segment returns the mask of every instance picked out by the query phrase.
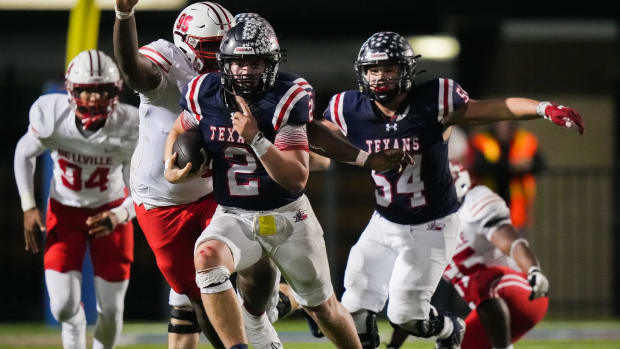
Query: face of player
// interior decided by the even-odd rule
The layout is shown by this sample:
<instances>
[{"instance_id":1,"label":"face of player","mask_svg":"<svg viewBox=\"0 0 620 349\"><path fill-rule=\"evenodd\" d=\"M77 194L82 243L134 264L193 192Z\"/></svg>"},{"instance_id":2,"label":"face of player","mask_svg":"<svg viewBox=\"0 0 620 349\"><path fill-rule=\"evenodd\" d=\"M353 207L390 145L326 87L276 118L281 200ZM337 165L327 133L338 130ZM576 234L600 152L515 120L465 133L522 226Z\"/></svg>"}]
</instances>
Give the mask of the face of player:
<instances>
[{"instance_id":1,"label":"face of player","mask_svg":"<svg viewBox=\"0 0 620 349\"><path fill-rule=\"evenodd\" d=\"M396 88L398 83L400 73L398 64L394 63L387 63L385 64L381 64L369 66L366 71L366 78L370 85L370 89L378 93L383 93L388 92Z\"/></svg>"},{"instance_id":2,"label":"face of player","mask_svg":"<svg viewBox=\"0 0 620 349\"><path fill-rule=\"evenodd\" d=\"M87 119L92 118L101 119L106 117L109 112L109 108L117 95L118 91L114 84L100 84L102 85L92 86L77 87L73 89L72 96L76 105L76 116L81 119Z\"/></svg>"},{"instance_id":3,"label":"face of player","mask_svg":"<svg viewBox=\"0 0 620 349\"><path fill-rule=\"evenodd\" d=\"M252 88L257 87L260 81L262 74L265 73L266 67L265 59L261 57L256 57L252 58L246 58L232 61L230 67L231 72L234 77L235 83L245 88Z\"/></svg>"}]
</instances>

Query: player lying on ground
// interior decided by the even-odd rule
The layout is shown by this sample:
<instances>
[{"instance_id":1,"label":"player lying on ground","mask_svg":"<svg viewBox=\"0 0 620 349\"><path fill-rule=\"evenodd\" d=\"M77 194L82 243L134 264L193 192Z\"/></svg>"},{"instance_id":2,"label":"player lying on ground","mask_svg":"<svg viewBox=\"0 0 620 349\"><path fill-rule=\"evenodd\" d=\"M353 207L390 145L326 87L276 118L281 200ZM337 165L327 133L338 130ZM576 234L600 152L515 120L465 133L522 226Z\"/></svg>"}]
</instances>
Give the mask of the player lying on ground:
<instances>
[{"instance_id":1,"label":"player lying on ground","mask_svg":"<svg viewBox=\"0 0 620 349\"><path fill-rule=\"evenodd\" d=\"M512 345L544 318L548 307L548 296L549 284L547 278L542 274L537 257L531 249L527 240L518 235L510 220L510 212L503 199L486 187L481 185L471 186L469 174L459 164L453 163L451 168L459 198L463 203L458 212L462 225L455 253L444 274L444 278L450 281L464 300L471 304L474 308L466 319L466 332L462 345L462 349L486 349L513 348ZM396 329L387 348L399 348L407 336L402 330Z\"/></svg>"}]
</instances>

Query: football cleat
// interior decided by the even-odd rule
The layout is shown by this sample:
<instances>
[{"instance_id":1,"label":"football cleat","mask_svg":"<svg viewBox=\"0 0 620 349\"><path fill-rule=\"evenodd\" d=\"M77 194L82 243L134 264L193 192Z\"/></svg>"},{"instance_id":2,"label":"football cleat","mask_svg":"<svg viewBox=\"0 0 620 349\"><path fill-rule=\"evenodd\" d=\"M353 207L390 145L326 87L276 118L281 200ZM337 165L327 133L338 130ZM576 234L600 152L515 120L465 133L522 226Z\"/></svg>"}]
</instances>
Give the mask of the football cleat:
<instances>
[{"instance_id":1,"label":"football cleat","mask_svg":"<svg viewBox=\"0 0 620 349\"><path fill-rule=\"evenodd\" d=\"M445 316L449 317L453 324L453 330L449 337L445 338L438 338L436 341L435 349L460 349L462 341L464 337L466 328L464 320L456 316L452 316L447 314Z\"/></svg>"}]
</instances>

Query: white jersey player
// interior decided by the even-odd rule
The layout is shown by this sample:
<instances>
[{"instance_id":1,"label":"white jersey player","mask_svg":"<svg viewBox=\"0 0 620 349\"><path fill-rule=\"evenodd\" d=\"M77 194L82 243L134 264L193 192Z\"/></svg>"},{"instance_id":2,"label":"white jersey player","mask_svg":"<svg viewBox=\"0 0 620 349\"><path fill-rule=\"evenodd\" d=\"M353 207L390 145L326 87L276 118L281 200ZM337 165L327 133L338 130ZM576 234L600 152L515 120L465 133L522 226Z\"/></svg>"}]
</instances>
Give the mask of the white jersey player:
<instances>
[{"instance_id":1,"label":"white jersey player","mask_svg":"<svg viewBox=\"0 0 620 349\"><path fill-rule=\"evenodd\" d=\"M139 141L132 159L131 174L131 190L135 200L137 219L154 254L159 268L172 289L170 294L171 318L168 330L170 347L195 347L198 343L199 327L189 299L200 302L200 293L194 281L193 249L196 239L209 222L217 205L212 195L212 181L210 177L198 177L181 184L171 184L164 179L164 145L170 129L182 110L179 104L181 89L197 74L217 70L216 55L223 35L230 28L233 16L219 4L211 2L202 2L189 5L179 15L173 25L174 44L165 40L158 40L139 48L137 41L131 39L137 37L136 22L133 9L138 0L117 0L114 33L115 54L122 73L130 87L140 94L140 118ZM202 327L213 345L219 348L221 344L216 336L211 336L209 329Z\"/></svg>"},{"instance_id":2,"label":"white jersey player","mask_svg":"<svg viewBox=\"0 0 620 349\"><path fill-rule=\"evenodd\" d=\"M86 320L80 297L82 264L87 245L89 245L94 269L98 317L94 335L93 348L113 348L121 332L124 300L133 259L133 227L130 221L135 215L131 197L127 195L131 151L137 142L138 112L135 107L117 102L122 83L118 70L112 59L100 51L90 50L79 53L69 64L66 76L66 84L69 94L52 94L41 96L30 108L30 124L27 132L18 143L15 154L15 175L24 213L26 248L34 253L39 251L37 228L46 230L44 261L46 283L50 297L51 313L62 325L63 347L68 348L86 348ZM35 203L33 180L37 156L47 149L51 150L53 173L47 212L45 229L42 223L40 212Z\"/></svg>"}]
</instances>

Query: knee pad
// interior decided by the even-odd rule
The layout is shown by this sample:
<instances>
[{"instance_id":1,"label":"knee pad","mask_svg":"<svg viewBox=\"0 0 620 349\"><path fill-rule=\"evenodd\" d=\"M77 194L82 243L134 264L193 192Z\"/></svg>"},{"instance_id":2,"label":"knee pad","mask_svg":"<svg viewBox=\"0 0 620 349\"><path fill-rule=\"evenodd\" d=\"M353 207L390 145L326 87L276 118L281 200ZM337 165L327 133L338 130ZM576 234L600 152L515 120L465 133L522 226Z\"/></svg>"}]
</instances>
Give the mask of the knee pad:
<instances>
[{"instance_id":1,"label":"knee pad","mask_svg":"<svg viewBox=\"0 0 620 349\"><path fill-rule=\"evenodd\" d=\"M357 332L361 342L363 349L373 349L379 347L380 341L378 329L376 321L376 313L366 310L361 310L355 312L351 314L355 324Z\"/></svg>"},{"instance_id":2,"label":"knee pad","mask_svg":"<svg viewBox=\"0 0 620 349\"><path fill-rule=\"evenodd\" d=\"M216 293L220 293L233 288L233 286L230 280L230 272L226 267L222 266L206 269L196 271L196 284L200 289L202 293L211 294Z\"/></svg>"},{"instance_id":3,"label":"knee pad","mask_svg":"<svg viewBox=\"0 0 620 349\"><path fill-rule=\"evenodd\" d=\"M408 332L414 336L424 338L429 338L435 336L440 333L444 326L444 316L438 313L436 309L432 305L431 307L428 318L423 320L419 320L415 319L401 324L395 324L390 322L393 327L398 327Z\"/></svg>"},{"instance_id":4,"label":"knee pad","mask_svg":"<svg viewBox=\"0 0 620 349\"><path fill-rule=\"evenodd\" d=\"M168 332L171 333L182 334L186 334L199 333L200 329L198 325L196 315L191 307L187 308L188 307L183 308L171 307L171 320L168 325ZM172 319L182 320L190 323L188 324L173 324Z\"/></svg>"}]
</instances>

